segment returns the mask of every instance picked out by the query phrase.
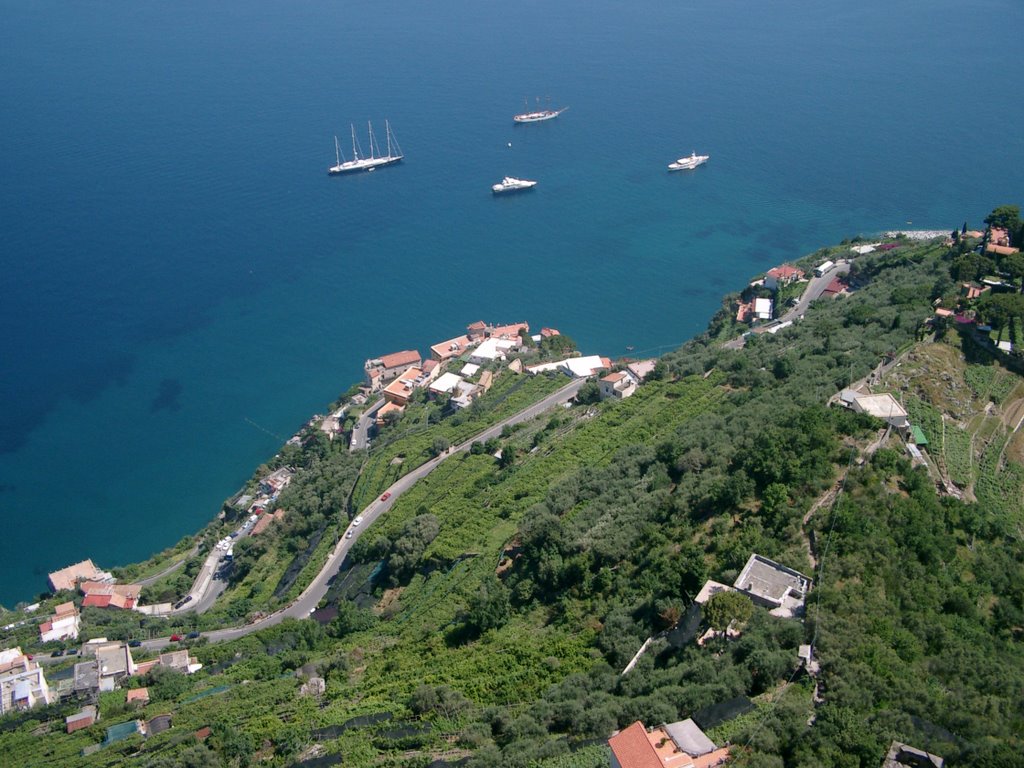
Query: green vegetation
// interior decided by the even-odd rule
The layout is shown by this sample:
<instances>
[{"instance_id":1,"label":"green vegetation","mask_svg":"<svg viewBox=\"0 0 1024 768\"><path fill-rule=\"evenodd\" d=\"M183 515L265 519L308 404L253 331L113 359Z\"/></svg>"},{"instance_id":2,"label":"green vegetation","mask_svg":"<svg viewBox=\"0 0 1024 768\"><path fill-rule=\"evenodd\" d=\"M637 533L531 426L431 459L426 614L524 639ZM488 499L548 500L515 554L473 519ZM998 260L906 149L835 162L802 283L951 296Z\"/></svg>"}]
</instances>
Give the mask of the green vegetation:
<instances>
[{"instance_id":1,"label":"green vegetation","mask_svg":"<svg viewBox=\"0 0 1024 768\"><path fill-rule=\"evenodd\" d=\"M712 738L733 743L736 766L877 767L892 738L926 748L960 766L1019 766L1024 749L1024 575L1021 537L1024 446L1017 431L1024 408L1019 376L993 363L969 334L932 338L923 324L962 256L959 246L903 244L855 262L852 296L815 302L802 321L775 335L751 336L740 351L716 343L730 315L726 305L704 335L664 358L660 376L625 401L587 402L539 417L449 460L405 494L360 540L324 603L339 611L326 625L294 620L229 643L193 646L204 667L196 676L151 675L152 700L143 715L173 712L175 728L144 741L136 736L83 758L79 750L100 740L105 727L130 718L120 697L104 697L102 723L69 736L53 711L0 721L0 755L18 755L19 765L291 765L312 757L342 755L344 766L424 766L439 758L475 766L586 768L607 765L609 733L634 721L669 722L741 696L752 700L752 711L708 727ZM564 380L501 374L482 403L451 418L420 401L376 440L368 460L321 441L277 458L299 472L279 501L287 516L239 556L243 573L208 621L223 621L284 602L312 571L347 514L412 468L558 387ZM691 600L707 577L730 584L752 551L771 557L814 578L805 621L777 619L736 593L715 596L695 627L741 627L739 638L712 637L703 647L672 629L700 616ZM898 355L880 385L898 395L929 438L930 468L910 466L900 436L867 417L824 405L833 394ZM812 641L822 670L816 682L801 671L796 649ZM647 637L655 640L628 675L622 671ZM312 676L325 680L324 693L299 689ZM198 746L190 734L206 725L212 735ZM936 491L958 485L963 499Z\"/></svg>"}]
</instances>

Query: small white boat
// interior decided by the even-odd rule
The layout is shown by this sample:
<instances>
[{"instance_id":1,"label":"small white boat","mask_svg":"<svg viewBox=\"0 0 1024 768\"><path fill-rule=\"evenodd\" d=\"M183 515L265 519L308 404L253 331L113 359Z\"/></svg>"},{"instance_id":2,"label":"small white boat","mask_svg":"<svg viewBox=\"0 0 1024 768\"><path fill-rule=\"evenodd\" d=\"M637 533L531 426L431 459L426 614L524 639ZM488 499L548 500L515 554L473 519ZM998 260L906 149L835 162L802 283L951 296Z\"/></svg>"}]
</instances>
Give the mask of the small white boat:
<instances>
[{"instance_id":1,"label":"small white boat","mask_svg":"<svg viewBox=\"0 0 1024 768\"><path fill-rule=\"evenodd\" d=\"M512 177L504 177L501 183L492 185L492 193L497 194L527 190L535 187L538 183L537 181L520 179Z\"/></svg>"},{"instance_id":2,"label":"small white boat","mask_svg":"<svg viewBox=\"0 0 1024 768\"><path fill-rule=\"evenodd\" d=\"M698 155L694 152L688 157L683 157L668 165L668 171L690 170L694 169L708 161L710 156L708 155Z\"/></svg>"}]
</instances>

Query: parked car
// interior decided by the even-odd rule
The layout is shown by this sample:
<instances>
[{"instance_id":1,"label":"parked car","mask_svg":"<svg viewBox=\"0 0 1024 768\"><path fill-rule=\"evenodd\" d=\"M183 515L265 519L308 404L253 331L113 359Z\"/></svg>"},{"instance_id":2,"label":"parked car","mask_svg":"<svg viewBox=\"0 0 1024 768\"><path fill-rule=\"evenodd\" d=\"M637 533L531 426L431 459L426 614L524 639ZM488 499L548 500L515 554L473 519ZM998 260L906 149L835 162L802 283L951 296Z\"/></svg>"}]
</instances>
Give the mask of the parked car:
<instances>
[{"instance_id":1,"label":"parked car","mask_svg":"<svg viewBox=\"0 0 1024 768\"><path fill-rule=\"evenodd\" d=\"M380 500L383 502L386 501L390 498L391 494L390 492L386 492L381 496Z\"/></svg>"},{"instance_id":2,"label":"parked car","mask_svg":"<svg viewBox=\"0 0 1024 768\"><path fill-rule=\"evenodd\" d=\"M182 640L183 639L181 635L177 634L172 634L170 637L170 641L173 642L178 642Z\"/></svg>"},{"instance_id":3,"label":"parked car","mask_svg":"<svg viewBox=\"0 0 1024 768\"><path fill-rule=\"evenodd\" d=\"M197 631L192 631L186 635L186 639L195 639L200 637L200 633Z\"/></svg>"},{"instance_id":4,"label":"parked car","mask_svg":"<svg viewBox=\"0 0 1024 768\"><path fill-rule=\"evenodd\" d=\"M128 642L129 647L138 647L142 646L142 641L137 639L133 639Z\"/></svg>"},{"instance_id":5,"label":"parked car","mask_svg":"<svg viewBox=\"0 0 1024 768\"><path fill-rule=\"evenodd\" d=\"M65 650L60 649L56 650L51 653L51 657L59 657L64 655L64 651Z\"/></svg>"},{"instance_id":6,"label":"parked car","mask_svg":"<svg viewBox=\"0 0 1024 768\"><path fill-rule=\"evenodd\" d=\"M74 656L78 654L78 652L79 652L77 648L71 648L73 649L68 649L66 653L70 656Z\"/></svg>"}]
</instances>

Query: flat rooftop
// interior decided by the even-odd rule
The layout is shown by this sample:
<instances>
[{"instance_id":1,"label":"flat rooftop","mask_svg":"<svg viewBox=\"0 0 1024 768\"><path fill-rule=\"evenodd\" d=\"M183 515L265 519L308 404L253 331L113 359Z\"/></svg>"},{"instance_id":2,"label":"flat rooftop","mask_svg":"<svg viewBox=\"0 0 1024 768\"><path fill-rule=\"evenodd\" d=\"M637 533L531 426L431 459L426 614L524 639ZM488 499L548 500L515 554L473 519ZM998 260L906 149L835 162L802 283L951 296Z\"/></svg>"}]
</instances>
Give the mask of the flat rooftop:
<instances>
[{"instance_id":1,"label":"flat rooftop","mask_svg":"<svg viewBox=\"0 0 1024 768\"><path fill-rule=\"evenodd\" d=\"M790 609L796 609L802 604L811 584L811 579L796 571L755 553L751 555L733 586L757 599L778 608L789 605Z\"/></svg>"}]
</instances>

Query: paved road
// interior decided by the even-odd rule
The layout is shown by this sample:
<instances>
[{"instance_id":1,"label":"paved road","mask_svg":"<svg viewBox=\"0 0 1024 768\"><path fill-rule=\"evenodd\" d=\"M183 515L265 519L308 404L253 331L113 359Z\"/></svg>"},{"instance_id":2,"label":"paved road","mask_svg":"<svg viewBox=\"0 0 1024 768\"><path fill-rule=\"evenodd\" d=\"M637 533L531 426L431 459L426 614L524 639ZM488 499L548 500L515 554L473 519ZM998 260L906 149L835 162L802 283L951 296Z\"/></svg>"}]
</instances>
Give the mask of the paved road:
<instances>
[{"instance_id":1,"label":"paved road","mask_svg":"<svg viewBox=\"0 0 1024 768\"><path fill-rule=\"evenodd\" d=\"M306 618L312 613L326 594L346 555L360 535L371 526L374 521L383 514L407 491L453 455L469 450L474 442L487 440L500 435L504 426L530 420L554 406L571 400L586 381L579 379L571 382L537 403L493 426L406 474L385 491L389 495L386 501L377 498L360 513L363 519L359 526L348 528L354 532L352 538L341 538L318 575L293 603L270 616L248 625L211 631L202 634L212 642L233 640L264 628L278 624L286 618ZM143 644L149 649L157 649L168 643L166 637Z\"/></svg>"},{"instance_id":2,"label":"paved road","mask_svg":"<svg viewBox=\"0 0 1024 768\"><path fill-rule=\"evenodd\" d=\"M141 586L148 586L154 583L180 568L192 557L198 552L198 545L195 545L181 560L173 564L156 575L141 579L134 583Z\"/></svg>"},{"instance_id":3,"label":"paved road","mask_svg":"<svg viewBox=\"0 0 1024 768\"><path fill-rule=\"evenodd\" d=\"M790 309L782 316L758 327L765 330L787 322L794 321L803 316L811 303L819 298L830 283L839 275L847 274L850 269L850 261L840 261L820 277L812 277L796 305ZM728 349L739 349L744 347L746 333L727 342L723 346Z\"/></svg>"},{"instance_id":4,"label":"paved road","mask_svg":"<svg viewBox=\"0 0 1024 768\"><path fill-rule=\"evenodd\" d=\"M359 417L353 429L350 444L350 451L355 451L365 448L370 428L375 420L377 411L382 407L385 401L381 398L366 409Z\"/></svg>"}]
</instances>

